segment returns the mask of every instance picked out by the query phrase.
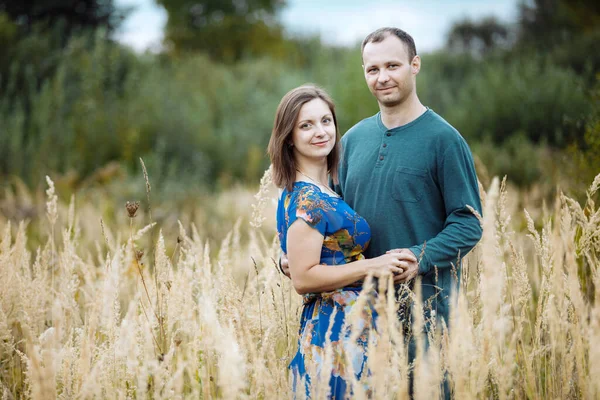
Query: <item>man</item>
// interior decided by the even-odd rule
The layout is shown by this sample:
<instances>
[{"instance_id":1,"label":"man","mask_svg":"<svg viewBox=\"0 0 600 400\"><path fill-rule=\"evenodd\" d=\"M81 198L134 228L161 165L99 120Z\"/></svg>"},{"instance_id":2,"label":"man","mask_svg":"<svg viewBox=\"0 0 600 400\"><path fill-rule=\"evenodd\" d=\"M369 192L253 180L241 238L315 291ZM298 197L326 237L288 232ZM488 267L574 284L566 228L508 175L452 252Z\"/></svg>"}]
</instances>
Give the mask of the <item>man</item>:
<instances>
[{"instance_id":1,"label":"man","mask_svg":"<svg viewBox=\"0 0 600 400\"><path fill-rule=\"evenodd\" d=\"M349 205L368 221L372 232L372 240L365 253L366 258L376 257L391 249L405 253L406 268L394 281L411 283L417 275L421 276L422 301L427 307L426 315L431 320L448 322L451 293L458 288L460 259L474 247L481 237L482 229L477 217L469 210L468 205L482 214L477 180L472 155L465 141L454 128L432 110L421 104L416 91L416 78L422 65L411 36L398 28L382 28L368 35L362 43L363 70L367 85L379 104L380 112L356 124L342 138L343 151L337 190ZM283 267L287 266L283 256Z\"/></svg>"},{"instance_id":2,"label":"man","mask_svg":"<svg viewBox=\"0 0 600 400\"><path fill-rule=\"evenodd\" d=\"M362 43L363 70L368 87L377 100L380 108L379 113L358 123L348 131L342 140L343 151L339 190L345 201L370 223L372 231L372 240L365 257L375 257L393 248L414 254L419 260L407 259L408 267L399 280L407 282L421 274L423 302L431 304L432 313L448 322L450 293L457 287L459 260L471 250L481 238L482 230L477 217L469 210L469 206L481 213L478 184L471 153L465 141L455 129L432 110L423 106L416 93L416 78L422 65L411 36L402 30L394 28L382 28L367 36Z\"/></svg>"}]
</instances>

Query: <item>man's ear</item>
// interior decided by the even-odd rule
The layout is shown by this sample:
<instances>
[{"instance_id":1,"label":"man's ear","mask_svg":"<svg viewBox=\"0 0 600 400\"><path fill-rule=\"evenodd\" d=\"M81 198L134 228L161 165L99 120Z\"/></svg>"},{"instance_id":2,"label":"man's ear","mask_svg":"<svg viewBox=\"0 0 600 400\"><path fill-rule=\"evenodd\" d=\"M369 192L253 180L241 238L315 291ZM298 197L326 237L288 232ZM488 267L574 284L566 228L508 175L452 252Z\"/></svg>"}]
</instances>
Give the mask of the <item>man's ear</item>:
<instances>
[{"instance_id":1,"label":"man's ear","mask_svg":"<svg viewBox=\"0 0 600 400\"><path fill-rule=\"evenodd\" d=\"M411 63L411 69L413 74L418 74L420 70L421 66L421 60L419 55L416 55L413 59Z\"/></svg>"}]
</instances>

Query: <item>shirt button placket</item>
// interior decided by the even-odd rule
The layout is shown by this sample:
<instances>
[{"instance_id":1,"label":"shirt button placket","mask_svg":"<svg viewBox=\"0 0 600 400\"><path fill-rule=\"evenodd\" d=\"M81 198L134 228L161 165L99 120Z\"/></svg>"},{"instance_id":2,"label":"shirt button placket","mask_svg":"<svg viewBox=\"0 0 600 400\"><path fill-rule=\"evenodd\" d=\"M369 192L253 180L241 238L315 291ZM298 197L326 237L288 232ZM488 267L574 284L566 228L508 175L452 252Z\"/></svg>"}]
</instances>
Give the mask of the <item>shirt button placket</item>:
<instances>
[{"instance_id":1,"label":"shirt button placket","mask_svg":"<svg viewBox=\"0 0 600 400\"><path fill-rule=\"evenodd\" d=\"M382 150L385 149L386 149L388 145L384 142L382 145L382 149L380 152L379 159L380 164L385 158L385 150ZM390 131L386 132L386 137L390 137L391 135Z\"/></svg>"}]
</instances>

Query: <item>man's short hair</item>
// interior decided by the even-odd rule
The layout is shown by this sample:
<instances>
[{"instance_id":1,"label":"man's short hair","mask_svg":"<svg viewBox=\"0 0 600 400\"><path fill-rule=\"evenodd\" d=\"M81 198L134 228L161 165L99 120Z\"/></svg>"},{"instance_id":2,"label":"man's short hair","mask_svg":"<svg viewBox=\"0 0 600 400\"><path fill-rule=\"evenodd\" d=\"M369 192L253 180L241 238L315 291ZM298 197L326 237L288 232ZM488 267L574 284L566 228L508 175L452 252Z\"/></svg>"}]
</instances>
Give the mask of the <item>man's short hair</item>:
<instances>
[{"instance_id":1,"label":"man's short hair","mask_svg":"<svg viewBox=\"0 0 600 400\"><path fill-rule=\"evenodd\" d=\"M361 55L363 54L365 46L369 43L378 43L383 41L387 36L394 35L404 43L408 51L409 61L412 61L417 54L416 47L413 39L411 35L404 31L398 28L390 27L383 27L385 28L380 28L375 31L371 33L363 40L361 48Z\"/></svg>"}]
</instances>

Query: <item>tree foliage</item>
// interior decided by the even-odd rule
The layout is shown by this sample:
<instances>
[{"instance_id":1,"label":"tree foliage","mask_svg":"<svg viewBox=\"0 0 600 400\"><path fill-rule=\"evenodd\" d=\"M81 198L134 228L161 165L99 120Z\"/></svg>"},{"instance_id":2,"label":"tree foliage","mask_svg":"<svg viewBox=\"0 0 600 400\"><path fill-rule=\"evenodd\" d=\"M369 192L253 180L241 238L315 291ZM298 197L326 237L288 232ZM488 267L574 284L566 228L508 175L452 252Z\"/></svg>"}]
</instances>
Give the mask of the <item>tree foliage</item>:
<instances>
[{"instance_id":1,"label":"tree foliage","mask_svg":"<svg viewBox=\"0 0 600 400\"><path fill-rule=\"evenodd\" d=\"M21 102L26 112L31 108L31 96L38 92L30 90L34 86L38 91L44 82L56 73L58 63L66 51L66 47L72 37L87 37L90 44L97 38L108 40L110 36L121 24L128 11L116 9L113 0L34 0L22 1L0 0L0 91L12 97L14 103Z\"/></svg>"},{"instance_id":2,"label":"tree foliage","mask_svg":"<svg viewBox=\"0 0 600 400\"><path fill-rule=\"evenodd\" d=\"M447 42L447 46L451 51L468 52L474 55L482 56L499 47L505 46L509 44L509 28L494 17L488 17L481 20L475 21L468 18L457 22L453 25L448 35Z\"/></svg>"},{"instance_id":3,"label":"tree foliage","mask_svg":"<svg viewBox=\"0 0 600 400\"><path fill-rule=\"evenodd\" d=\"M156 1L167 9L168 19L166 30L166 41L170 49L176 53L195 51L203 51L216 60L230 63L238 61L243 58L277 53L283 42L283 29L276 19L276 13L285 4L282 0L158 0Z\"/></svg>"},{"instance_id":4,"label":"tree foliage","mask_svg":"<svg viewBox=\"0 0 600 400\"><path fill-rule=\"evenodd\" d=\"M521 0L518 5L517 20L514 24L506 24L491 16L475 21L468 19L461 20L452 25L447 40L447 49L454 52L470 53L477 56L490 56L494 50L500 49L504 51L506 58L525 58L533 54L543 53L549 62L570 68L586 77L590 85L594 83L595 73L600 67L600 53L596 48L600 38L600 3L592 0Z\"/></svg>"},{"instance_id":5,"label":"tree foliage","mask_svg":"<svg viewBox=\"0 0 600 400\"><path fill-rule=\"evenodd\" d=\"M156 181L204 184L216 187L243 181L256 182L268 164L265 150L272 127L274 113L281 96L291 88L307 82L320 84L334 96L341 133L377 111L377 104L364 83L359 49L326 46L317 38L286 38L275 18L281 1L213 1L159 0L169 11L167 42L173 46L160 55L138 54L106 38L107 28L93 34L75 33L65 41L62 28L48 29L45 23L34 24L27 35L22 21L4 11L0 16L0 65L0 177L16 175L35 186L47 173L61 173L77 185L84 185L115 161L135 173L142 156ZM569 15L573 3L551 0L565 11L564 18L572 22L555 25L564 33L548 33L547 38L567 36L569 40L540 40L545 36L530 29L553 31L545 11L523 7L518 23L507 26L496 20L459 21L451 32L446 49L422 55L423 67L418 77L418 92L422 102L443 116L462 133L492 175L509 174L513 182L526 186L550 174L542 164L550 155L572 149L564 154L583 154L579 164L597 165L598 137L598 55L592 51L596 16L593 6ZM524 21L537 21L534 28ZM527 4L538 8L540 1Z\"/></svg>"},{"instance_id":6,"label":"tree foliage","mask_svg":"<svg viewBox=\"0 0 600 400\"><path fill-rule=\"evenodd\" d=\"M565 43L596 30L600 24L600 4L595 0L522 0L519 4L519 21L519 42L534 45L539 48Z\"/></svg>"},{"instance_id":7,"label":"tree foliage","mask_svg":"<svg viewBox=\"0 0 600 400\"><path fill-rule=\"evenodd\" d=\"M0 0L0 12L8 16L23 33L27 34L33 31L38 24L43 24L47 27L54 27L60 24L63 28L62 34L65 41L74 33L82 30L102 28L110 32L116 29L122 21L124 14L115 7L114 0L30 0L24 1Z\"/></svg>"}]
</instances>

